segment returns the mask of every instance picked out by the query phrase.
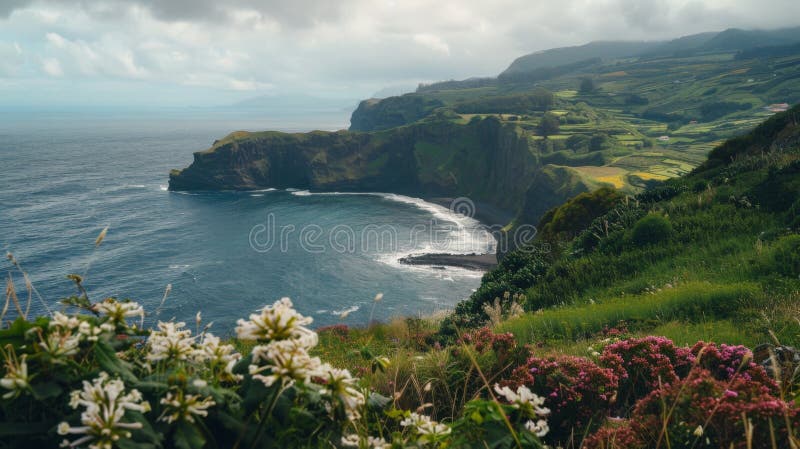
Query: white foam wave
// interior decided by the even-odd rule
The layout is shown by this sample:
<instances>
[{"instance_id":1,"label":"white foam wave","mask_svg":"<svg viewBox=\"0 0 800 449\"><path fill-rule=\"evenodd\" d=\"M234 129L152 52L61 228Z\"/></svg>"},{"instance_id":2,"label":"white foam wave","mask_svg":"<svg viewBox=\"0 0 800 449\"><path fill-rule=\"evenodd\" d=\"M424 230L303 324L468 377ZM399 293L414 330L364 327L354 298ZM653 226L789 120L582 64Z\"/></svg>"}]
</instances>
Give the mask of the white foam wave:
<instances>
[{"instance_id":1,"label":"white foam wave","mask_svg":"<svg viewBox=\"0 0 800 449\"><path fill-rule=\"evenodd\" d=\"M335 311L330 312L332 315L337 316L346 316L350 314L351 313L358 311L361 307L358 305L353 305L353 306L343 309Z\"/></svg>"},{"instance_id":2,"label":"white foam wave","mask_svg":"<svg viewBox=\"0 0 800 449\"><path fill-rule=\"evenodd\" d=\"M159 188L161 191L166 191L168 190L168 186L166 185L160 185Z\"/></svg>"},{"instance_id":3,"label":"white foam wave","mask_svg":"<svg viewBox=\"0 0 800 449\"><path fill-rule=\"evenodd\" d=\"M496 252L496 241L490 232L483 227L479 221L474 218L457 213L444 206L428 202L423 199L399 194L378 192L310 192L309 190L285 189L294 196L312 196L367 195L380 197L386 200L410 205L430 213L435 221L434 241L421 244L409 251L388 253L376 255L376 261L398 268L420 272L424 272L445 280L454 281L452 277L465 278L481 277L483 272L456 267L435 268L431 266L401 264L399 259L409 256L436 253L461 254L484 254Z\"/></svg>"}]
</instances>

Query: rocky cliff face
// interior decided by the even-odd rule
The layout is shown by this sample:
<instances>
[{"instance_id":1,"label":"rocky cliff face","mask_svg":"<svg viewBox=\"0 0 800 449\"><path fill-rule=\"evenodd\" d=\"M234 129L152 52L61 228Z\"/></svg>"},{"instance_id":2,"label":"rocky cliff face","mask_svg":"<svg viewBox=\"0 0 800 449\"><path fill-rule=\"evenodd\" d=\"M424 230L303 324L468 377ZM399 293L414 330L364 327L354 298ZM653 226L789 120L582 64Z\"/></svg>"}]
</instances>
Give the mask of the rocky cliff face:
<instances>
[{"instance_id":1,"label":"rocky cliff face","mask_svg":"<svg viewBox=\"0 0 800 449\"><path fill-rule=\"evenodd\" d=\"M264 188L297 188L324 191L384 191L425 197L442 196L464 196L523 217L525 222L534 224L543 211L586 188L560 176L553 176L550 168L543 169L524 136L512 125L505 125L492 117L462 125L446 121L431 121L370 133L344 131L291 134L276 132L251 133L237 132L219 141L209 149L195 154L193 163L186 169L173 171L170 175L170 190L244 190Z\"/></svg>"}]
</instances>

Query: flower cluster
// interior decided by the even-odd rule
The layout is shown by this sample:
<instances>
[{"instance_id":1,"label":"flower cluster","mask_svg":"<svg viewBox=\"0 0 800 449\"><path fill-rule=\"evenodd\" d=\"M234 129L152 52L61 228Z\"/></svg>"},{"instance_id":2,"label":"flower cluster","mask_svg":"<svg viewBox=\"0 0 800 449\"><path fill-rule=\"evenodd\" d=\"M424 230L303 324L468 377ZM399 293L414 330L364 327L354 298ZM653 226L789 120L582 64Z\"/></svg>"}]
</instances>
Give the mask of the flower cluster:
<instances>
[{"instance_id":1,"label":"flower cluster","mask_svg":"<svg viewBox=\"0 0 800 449\"><path fill-rule=\"evenodd\" d=\"M206 363L214 374L222 380L238 381L243 376L232 373L235 365L241 358L241 354L237 353L233 345L227 344L221 344L221 339L210 333L205 333L193 355L197 363Z\"/></svg>"},{"instance_id":2,"label":"flower cluster","mask_svg":"<svg viewBox=\"0 0 800 449\"><path fill-rule=\"evenodd\" d=\"M309 317L305 317L297 312L289 298L282 298L270 306L263 307L259 314L251 314L250 320L238 320L236 331L239 338L245 340L256 340L260 343L251 350L252 360L248 370L253 379L259 380L267 387L278 385L282 388L298 383L305 386L318 385L319 393L341 407L332 407L331 411L342 409L351 421L360 417L359 409L365 404L365 396L355 388L356 381L347 370L336 369L309 354L309 350L318 344L318 338L316 333L305 327L314 320ZM319 383L311 382L319 379Z\"/></svg>"},{"instance_id":3,"label":"flower cluster","mask_svg":"<svg viewBox=\"0 0 800 449\"><path fill-rule=\"evenodd\" d=\"M676 347L672 341L663 337L648 336L648 337L629 339L608 345L604 348L600 361L601 365L612 369L619 378L618 404L621 408L633 405L636 401L661 385L673 383L687 374L694 361L694 355L686 348Z\"/></svg>"},{"instance_id":4,"label":"flower cluster","mask_svg":"<svg viewBox=\"0 0 800 449\"><path fill-rule=\"evenodd\" d=\"M600 367L588 359L578 357L561 356L548 358L530 357L525 363L514 370L509 380L504 383L513 386L527 386L540 398L544 398L544 405L550 412L550 422L554 424L549 436L556 440L567 438L575 427L583 429L590 425L594 425L609 412L616 396L618 377L612 370Z\"/></svg>"},{"instance_id":5,"label":"flower cluster","mask_svg":"<svg viewBox=\"0 0 800 449\"><path fill-rule=\"evenodd\" d=\"M690 350L696 359L699 366L705 368L718 380L730 380L739 375L748 380L753 380L767 386L772 386L774 392L777 385L764 368L753 361L753 354L750 349L740 345L732 345L698 342Z\"/></svg>"},{"instance_id":6,"label":"flower cluster","mask_svg":"<svg viewBox=\"0 0 800 449\"><path fill-rule=\"evenodd\" d=\"M8 399L14 398L30 388L30 378L28 373L27 354L18 357L11 346L7 345L7 351L2 352L4 359L5 370L6 374L0 381L0 386L10 391L6 392L1 398Z\"/></svg>"},{"instance_id":7,"label":"flower cluster","mask_svg":"<svg viewBox=\"0 0 800 449\"><path fill-rule=\"evenodd\" d=\"M88 443L89 449L111 449L120 438L131 438L131 430L141 429L143 425L139 422L127 422L123 421L128 410L137 411L143 413L149 411L149 404L143 400L138 390L133 389L126 393L125 385L120 379L111 379L106 372L102 372L92 382L84 381L82 390L76 390L71 393L69 406L74 409L85 408L81 415L81 426L72 427L66 422L60 423L57 430L60 435L74 434L83 436L71 442L65 439L62 443L62 447L79 447Z\"/></svg>"},{"instance_id":8,"label":"flower cluster","mask_svg":"<svg viewBox=\"0 0 800 449\"><path fill-rule=\"evenodd\" d=\"M251 314L248 321L241 319L237 321L236 331L238 338L243 340L274 341L287 340L291 339L300 341L304 347L314 347L317 342L317 334L304 326L313 323L313 318L302 316L293 308L293 304L289 298L284 297L270 306L266 306L257 314Z\"/></svg>"},{"instance_id":9,"label":"flower cluster","mask_svg":"<svg viewBox=\"0 0 800 449\"><path fill-rule=\"evenodd\" d=\"M195 338L191 336L191 330L185 328L185 322L159 322L157 331L151 332L148 342L150 352L146 355L146 359L152 362L157 362L165 360L187 360L193 357L197 351L194 345Z\"/></svg>"},{"instance_id":10,"label":"flower cluster","mask_svg":"<svg viewBox=\"0 0 800 449\"><path fill-rule=\"evenodd\" d=\"M384 439L385 438L379 437L367 436L365 439L356 434L342 436L341 442L343 447L357 447L367 449L389 449L393 446Z\"/></svg>"},{"instance_id":11,"label":"flower cluster","mask_svg":"<svg viewBox=\"0 0 800 449\"><path fill-rule=\"evenodd\" d=\"M668 434L673 448L687 448L713 445L717 447L744 447L743 442L748 441L748 447L768 449L774 447L773 441L784 442L788 440L791 430L800 427L800 408L777 398L770 393L770 386L739 375L724 381L716 378L713 373L697 366L684 378L656 389L637 403L629 419L616 428L601 429L598 433L587 439L586 448L601 448L612 439L617 439L616 447L646 448L658 446L658 439ZM669 407L669 413L664 415L664 407ZM628 441L628 445L622 446L620 441ZM652 429L664 429L655 433Z\"/></svg>"},{"instance_id":12,"label":"flower cluster","mask_svg":"<svg viewBox=\"0 0 800 449\"><path fill-rule=\"evenodd\" d=\"M412 433L416 436L416 441L423 444L434 443L438 441L443 437L451 433L451 428L447 425L436 422L427 416L413 412L400 422L401 426L410 429Z\"/></svg>"},{"instance_id":13,"label":"flower cluster","mask_svg":"<svg viewBox=\"0 0 800 449\"><path fill-rule=\"evenodd\" d=\"M168 423L172 423L180 420L184 420L190 423L194 423L196 416L206 417L208 414L208 409L216 404L212 398L198 395L185 394L181 389L176 392L168 392L166 396L159 402L166 407L159 419Z\"/></svg>"},{"instance_id":14,"label":"flower cluster","mask_svg":"<svg viewBox=\"0 0 800 449\"><path fill-rule=\"evenodd\" d=\"M483 327L472 332L464 334L459 342L474 345L476 351L481 353L489 349L493 350L500 355L507 354L517 347L516 340L512 333L495 333L488 327Z\"/></svg>"},{"instance_id":15,"label":"flower cluster","mask_svg":"<svg viewBox=\"0 0 800 449\"><path fill-rule=\"evenodd\" d=\"M511 390L508 386L501 387L496 383L494 387L497 394L505 398L513 407L521 410L526 418L531 418L525 424L525 428L539 437L545 436L549 431L549 427L546 420L542 419L533 420L536 418L547 416L550 412L549 408L543 407L545 399L533 393L525 386L519 386L516 391Z\"/></svg>"},{"instance_id":16,"label":"flower cluster","mask_svg":"<svg viewBox=\"0 0 800 449\"><path fill-rule=\"evenodd\" d=\"M129 327L125 319L129 317L139 317L142 321L144 318L144 310L142 306L135 302L129 301L119 301L114 298L108 298L92 306L93 310L107 316L111 324L115 326Z\"/></svg>"}]
</instances>

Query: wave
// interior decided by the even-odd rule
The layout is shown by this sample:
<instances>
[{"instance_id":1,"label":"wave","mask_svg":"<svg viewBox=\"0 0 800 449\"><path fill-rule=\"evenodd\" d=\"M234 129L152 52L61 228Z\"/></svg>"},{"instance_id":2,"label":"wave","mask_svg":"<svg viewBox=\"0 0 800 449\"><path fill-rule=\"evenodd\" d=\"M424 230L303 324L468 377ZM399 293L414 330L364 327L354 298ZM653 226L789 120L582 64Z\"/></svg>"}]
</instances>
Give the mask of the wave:
<instances>
[{"instance_id":1,"label":"wave","mask_svg":"<svg viewBox=\"0 0 800 449\"><path fill-rule=\"evenodd\" d=\"M439 232L431 233L437 237L436 241L426 243L406 252L397 252L380 254L376 256L376 260L396 268L428 273L444 280L453 281L451 274L460 277L481 277L483 273L456 267L448 267L444 270L430 266L401 264L399 260L407 256L437 253L462 254L488 254L495 253L497 243L493 235L483 227L479 221L472 217L460 214L444 206L432 203L419 198L399 194L379 192L311 192L307 190L287 189L292 195L301 197L308 196L346 196L361 195L376 196L386 200L409 205L429 213L437 222L432 224ZM445 270L448 275L442 275Z\"/></svg>"},{"instance_id":2,"label":"wave","mask_svg":"<svg viewBox=\"0 0 800 449\"><path fill-rule=\"evenodd\" d=\"M343 317L345 317L350 314L359 310L360 309L360 305L353 305L353 306L339 310L335 311L330 311L331 315Z\"/></svg>"}]
</instances>

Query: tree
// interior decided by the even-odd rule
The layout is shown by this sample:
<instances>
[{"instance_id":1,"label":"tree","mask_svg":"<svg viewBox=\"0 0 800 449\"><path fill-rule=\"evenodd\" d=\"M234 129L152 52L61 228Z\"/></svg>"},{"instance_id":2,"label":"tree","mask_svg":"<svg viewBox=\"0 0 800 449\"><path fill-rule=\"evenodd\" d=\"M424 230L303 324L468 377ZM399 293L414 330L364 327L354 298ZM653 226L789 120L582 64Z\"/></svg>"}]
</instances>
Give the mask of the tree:
<instances>
[{"instance_id":1,"label":"tree","mask_svg":"<svg viewBox=\"0 0 800 449\"><path fill-rule=\"evenodd\" d=\"M582 78L580 83L580 87L579 89L581 93L591 93L595 91L596 87L592 79L590 78Z\"/></svg>"},{"instance_id":2,"label":"tree","mask_svg":"<svg viewBox=\"0 0 800 449\"><path fill-rule=\"evenodd\" d=\"M545 113L542 117L540 121L539 128L539 132L542 136L546 137L552 135L558 134L560 130L560 123L559 118L555 114L549 113Z\"/></svg>"}]
</instances>

